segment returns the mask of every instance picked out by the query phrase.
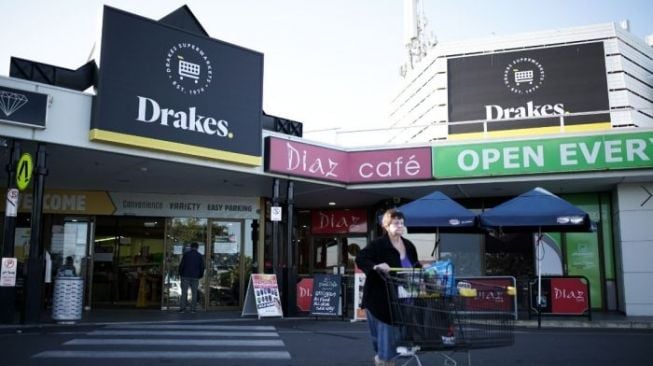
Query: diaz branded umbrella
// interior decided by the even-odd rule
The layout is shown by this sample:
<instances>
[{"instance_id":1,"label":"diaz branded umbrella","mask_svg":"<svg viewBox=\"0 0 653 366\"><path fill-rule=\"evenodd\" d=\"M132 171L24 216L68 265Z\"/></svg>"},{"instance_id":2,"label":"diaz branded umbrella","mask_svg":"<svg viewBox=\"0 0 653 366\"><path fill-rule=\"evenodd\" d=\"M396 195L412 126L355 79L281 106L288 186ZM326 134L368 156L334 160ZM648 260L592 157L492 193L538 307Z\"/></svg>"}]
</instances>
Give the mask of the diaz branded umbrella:
<instances>
[{"instance_id":1,"label":"diaz branded umbrella","mask_svg":"<svg viewBox=\"0 0 653 366\"><path fill-rule=\"evenodd\" d=\"M480 226L488 230L501 233L506 232L537 232L538 288L537 304L538 312L538 328L541 322L540 310L541 304L541 258L539 254L541 244L542 232L588 232L593 231L593 226L587 213L563 199L542 188L538 187L497 206L479 215Z\"/></svg>"},{"instance_id":2,"label":"diaz branded umbrella","mask_svg":"<svg viewBox=\"0 0 653 366\"><path fill-rule=\"evenodd\" d=\"M454 233L465 233L482 232L477 225L477 215L470 211L439 191L435 191L427 195L397 208L405 215L404 223L410 233L436 233L436 240L434 249L432 255L434 254L440 240L439 232Z\"/></svg>"}]
</instances>

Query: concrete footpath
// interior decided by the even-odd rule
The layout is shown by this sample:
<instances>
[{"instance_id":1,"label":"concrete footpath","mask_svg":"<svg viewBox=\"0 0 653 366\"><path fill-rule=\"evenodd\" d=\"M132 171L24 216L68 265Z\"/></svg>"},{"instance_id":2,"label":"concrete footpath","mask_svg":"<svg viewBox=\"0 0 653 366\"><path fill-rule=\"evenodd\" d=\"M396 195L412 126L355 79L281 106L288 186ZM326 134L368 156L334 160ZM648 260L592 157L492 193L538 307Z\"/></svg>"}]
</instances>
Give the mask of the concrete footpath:
<instances>
[{"instance_id":1,"label":"concrete footpath","mask_svg":"<svg viewBox=\"0 0 653 366\"><path fill-rule=\"evenodd\" d=\"M84 312L82 319L76 322L58 323L52 320L49 314L43 314L40 324L0 324L0 333L12 333L29 331L69 329L75 327L89 327L113 324L143 324L188 322L186 323L258 321L256 317L241 317L240 311L218 311L190 313L181 313L174 311L122 309L118 310L95 310ZM591 322L588 318L572 317L542 317L541 327L549 329L553 328L636 329L640 330L645 329L653 330L653 317L631 317L613 313L594 313ZM275 322L310 321L323 322L327 320L332 324L336 322L350 322L350 319L332 318L319 318L303 316L299 317L273 318L266 318L265 322ZM536 318L526 320L518 320L514 323L517 328L538 328L538 322Z\"/></svg>"}]
</instances>

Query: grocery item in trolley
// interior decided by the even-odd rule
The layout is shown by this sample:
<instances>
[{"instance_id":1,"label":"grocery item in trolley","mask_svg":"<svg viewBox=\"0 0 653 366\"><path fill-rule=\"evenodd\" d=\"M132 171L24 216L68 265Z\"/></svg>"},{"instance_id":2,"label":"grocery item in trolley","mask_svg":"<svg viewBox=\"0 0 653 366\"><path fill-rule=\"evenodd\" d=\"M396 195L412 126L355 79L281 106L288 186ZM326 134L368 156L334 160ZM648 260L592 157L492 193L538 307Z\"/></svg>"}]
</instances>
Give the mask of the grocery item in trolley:
<instances>
[{"instance_id":1,"label":"grocery item in trolley","mask_svg":"<svg viewBox=\"0 0 653 366\"><path fill-rule=\"evenodd\" d=\"M448 259L435 262L424 268L424 280L427 284L431 284L433 290L444 295L452 296L456 293L454 271L454 263Z\"/></svg>"}]
</instances>

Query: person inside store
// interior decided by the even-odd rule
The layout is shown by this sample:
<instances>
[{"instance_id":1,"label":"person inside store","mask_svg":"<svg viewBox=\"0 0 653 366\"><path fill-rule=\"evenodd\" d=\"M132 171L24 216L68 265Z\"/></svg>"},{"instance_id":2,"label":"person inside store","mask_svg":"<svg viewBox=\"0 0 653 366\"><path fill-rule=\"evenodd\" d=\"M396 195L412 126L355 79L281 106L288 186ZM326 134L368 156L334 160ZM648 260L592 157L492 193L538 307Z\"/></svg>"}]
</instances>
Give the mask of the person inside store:
<instances>
[{"instance_id":1,"label":"person inside store","mask_svg":"<svg viewBox=\"0 0 653 366\"><path fill-rule=\"evenodd\" d=\"M196 312L197 308L197 295L199 280L203 277L204 271L204 260L202 255L198 251L198 242L194 242L190 244L190 249L184 253L179 266L179 274L181 278L180 312L186 311L187 303L187 297L189 286L191 290L191 312Z\"/></svg>"},{"instance_id":2,"label":"person inside store","mask_svg":"<svg viewBox=\"0 0 653 366\"><path fill-rule=\"evenodd\" d=\"M382 218L382 224L384 235L376 239L358 253L356 257L356 264L366 275L366 281L364 286L362 306L366 311L369 328L375 354L374 361L376 366L393 366L396 353L396 340L399 334L397 329L391 325L390 304L383 275L389 273L391 268L406 268L421 267L419 262L415 245L401 236L405 234L404 215L396 209L390 209L385 212Z\"/></svg>"},{"instance_id":3,"label":"person inside store","mask_svg":"<svg viewBox=\"0 0 653 366\"><path fill-rule=\"evenodd\" d=\"M74 265L74 261L72 256L67 256L64 261L64 262L59 268L57 272L57 277L75 277L76 275L76 270Z\"/></svg>"}]
</instances>

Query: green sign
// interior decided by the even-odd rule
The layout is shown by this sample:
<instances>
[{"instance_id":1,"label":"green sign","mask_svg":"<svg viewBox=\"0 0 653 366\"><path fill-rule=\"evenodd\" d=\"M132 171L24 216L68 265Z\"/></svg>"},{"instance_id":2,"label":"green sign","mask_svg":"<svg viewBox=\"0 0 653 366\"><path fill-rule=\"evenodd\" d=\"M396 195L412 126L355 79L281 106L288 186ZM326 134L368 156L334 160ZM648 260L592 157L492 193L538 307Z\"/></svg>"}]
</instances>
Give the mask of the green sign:
<instances>
[{"instance_id":1,"label":"green sign","mask_svg":"<svg viewBox=\"0 0 653 366\"><path fill-rule=\"evenodd\" d=\"M579 275L587 277L589 281L590 291L591 296L590 303L593 308L600 308L603 303L603 289L604 285L601 278L602 266L600 251L601 241L599 237L600 232L595 232L591 233L565 233L565 255L567 267L566 274L572 276ZM599 199L599 195L593 194L578 194L574 195L563 196L572 204L588 213L592 221L598 222L599 225L603 225L602 219L607 219L610 215L604 216L600 215L604 205L609 208L609 200L602 204ZM608 252L612 252L612 248L608 248Z\"/></svg>"},{"instance_id":2,"label":"green sign","mask_svg":"<svg viewBox=\"0 0 653 366\"><path fill-rule=\"evenodd\" d=\"M653 167L653 132L612 134L545 139L522 140L439 146L433 146L433 174L436 179L554 173L602 170L612 170Z\"/></svg>"},{"instance_id":3,"label":"green sign","mask_svg":"<svg viewBox=\"0 0 653 366\"><path fill-rule=\"evenodd\" d=\"M17 188L21 191L28 187L29 183L30 183L33 171L33 163L31 155L28 153L23 153L20 158L16 170L16 180Z\"/></svg>"}]
</instances>

